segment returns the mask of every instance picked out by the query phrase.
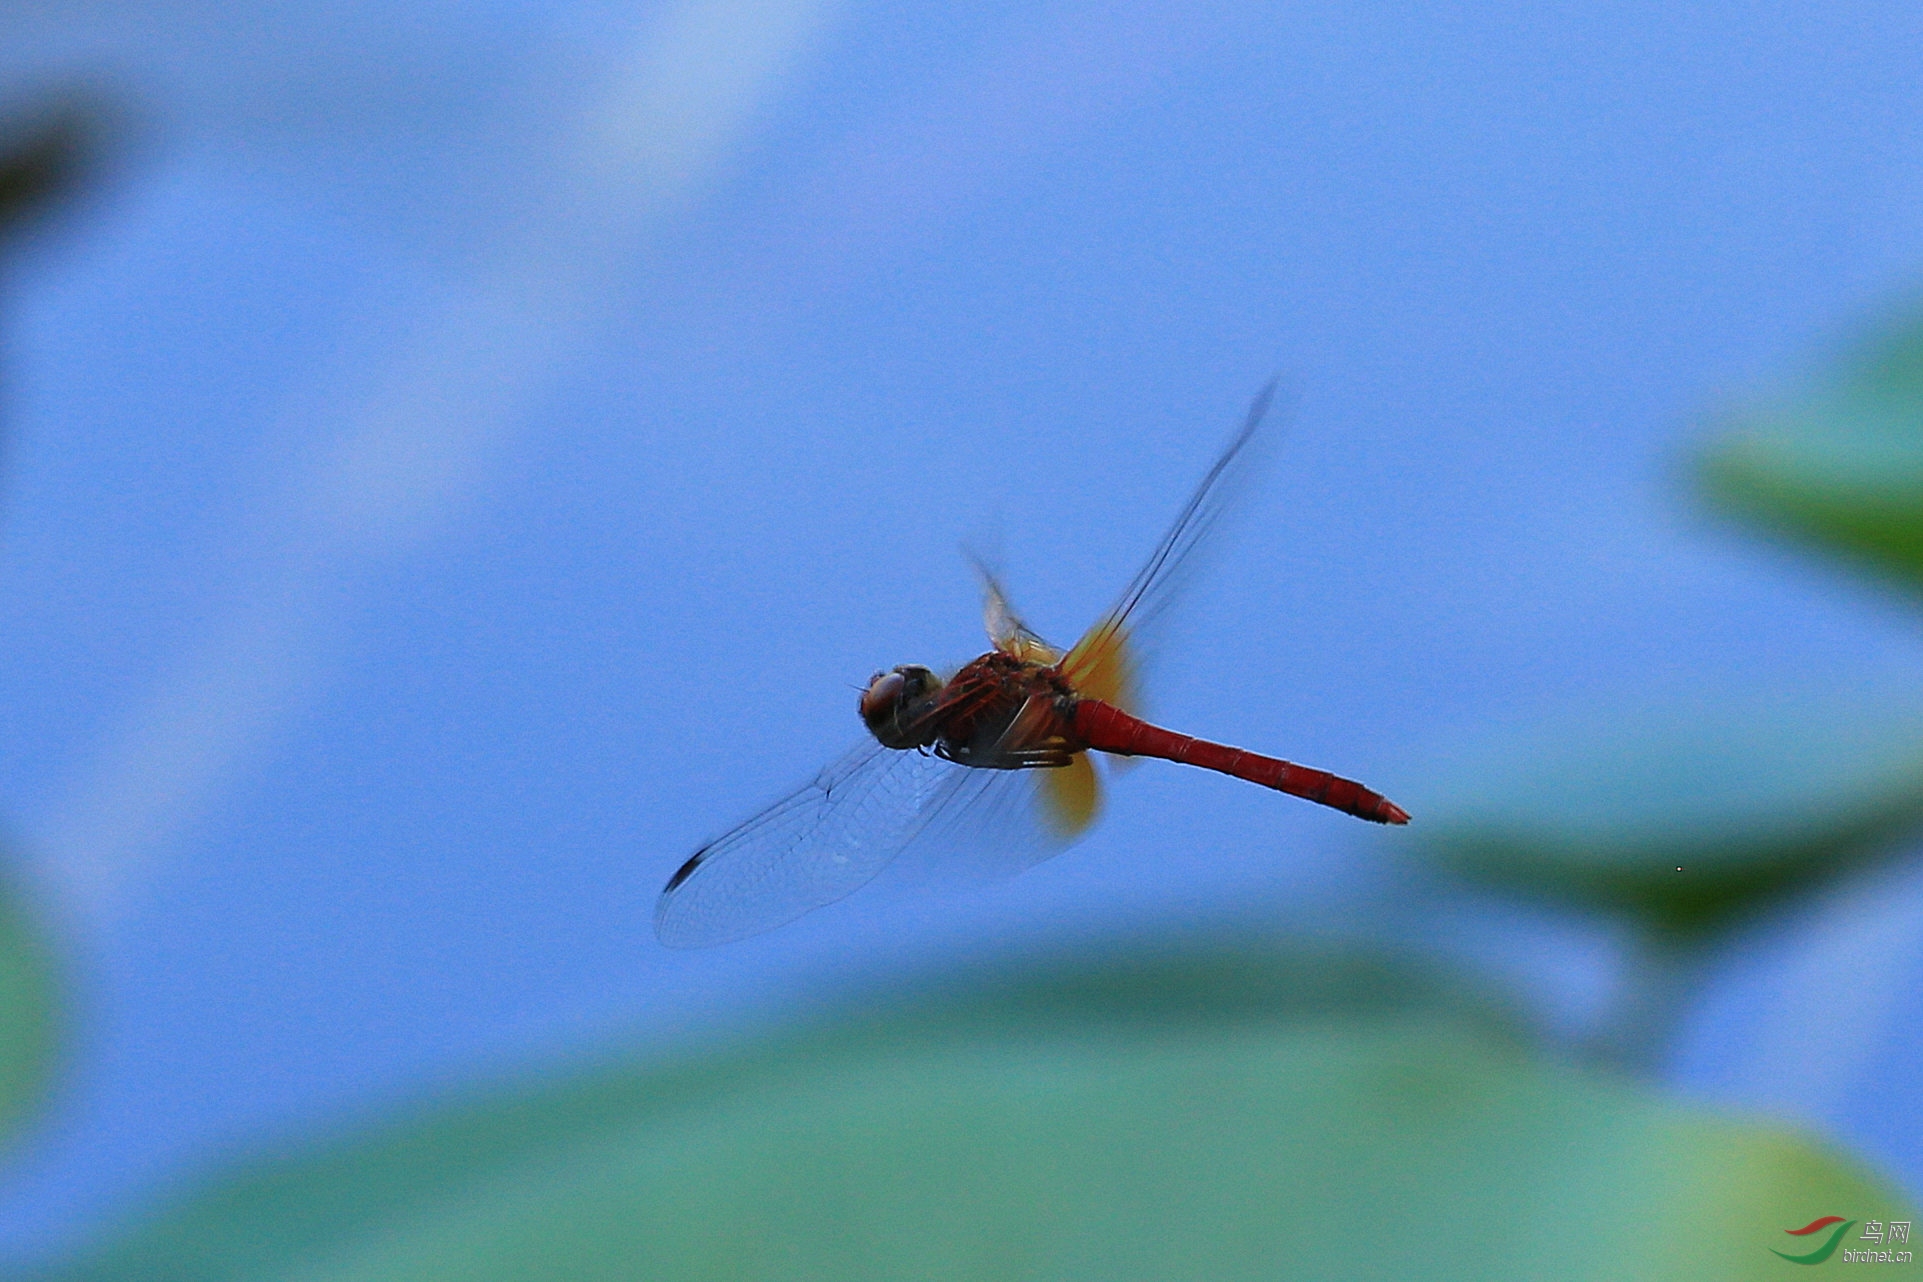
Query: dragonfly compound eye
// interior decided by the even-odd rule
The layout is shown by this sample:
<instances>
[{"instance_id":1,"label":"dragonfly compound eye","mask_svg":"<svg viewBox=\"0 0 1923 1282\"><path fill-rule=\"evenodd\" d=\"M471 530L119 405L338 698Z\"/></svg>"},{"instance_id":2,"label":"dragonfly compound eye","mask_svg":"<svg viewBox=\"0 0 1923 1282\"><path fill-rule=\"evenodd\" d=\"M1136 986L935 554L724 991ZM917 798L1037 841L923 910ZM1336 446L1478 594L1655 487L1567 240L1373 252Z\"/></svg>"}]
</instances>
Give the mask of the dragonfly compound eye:
<instances>
[{"instance_id":1,"label":"dragonfly compound eye","mask_svg":"<svg viewBox=\"0 0 1923 1282\"><path fill-rule=\"evenodd\" d=\"M930 669L916 665L903 665L887 673L877 675L860 697L859 710L865 724L880 742L889 748L904 749L922 746L923 739L914 732L917 705L943 684Z\"/></svg>"},{"instance_id":2,"label":"dragonfly compound eye","mask_svg":"<svg viewBox=\"0 0 1923 1282\"><path fill-rule=\"evenodd\" d=\"M878 721L888 718L896 709L901 699L904 683L902 676L897 672L877 673L860 697L859 708L862 718L873 729Z\"/></svg>"}]
</instances>

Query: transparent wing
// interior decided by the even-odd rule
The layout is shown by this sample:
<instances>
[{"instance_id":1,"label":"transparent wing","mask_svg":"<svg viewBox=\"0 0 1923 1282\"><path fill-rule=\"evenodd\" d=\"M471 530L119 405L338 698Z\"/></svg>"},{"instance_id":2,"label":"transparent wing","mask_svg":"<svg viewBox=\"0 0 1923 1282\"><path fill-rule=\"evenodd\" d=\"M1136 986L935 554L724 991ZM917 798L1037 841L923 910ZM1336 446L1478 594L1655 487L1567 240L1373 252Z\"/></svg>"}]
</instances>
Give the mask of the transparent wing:
<instances>
[{"instance_id":1,"label":"transparent wing","mask_svg":"<svg viewBox=\"0 0 1923 1282\"><path fill-rule=\"evenodd\" d=\"M1010 873L1062 847L1087 828L1100 806L1099 781L1084 756L1059 771L970 769L930 756L865 743L786 798L698 851L670 879L655 908L655 933L668 946L689 947L727 942L770 930L864 886L923 835L992 852L997 857L976 866ZM1262 424L1277 388L1273 381L1257 395L1242 425L1121 598L1062 660L1063 669L1081 692L1124 707L1138 708L1137 684L1145 633L1153 630L1194 567L1195 556L1256 467ZM994 576L977 560L984 581L987 628L998 650L1050 663L1056 652L1021 622Z\"/></svg>"},{"instance_id":2,"label":"transparent wing","mask_svg":"<svg viewBox=\"0 0 1923 1282\"><path fill-rule=\"evenodd\" d=\"M669 880L657 903L654 920L657 937L671 947L697 947L733 941L769 930L846 896L870 881L924 832L945 812L950 818L1007 809L1007 799L994 803L997 782L1019 772L969 769L919 752L891 750L871 741L844 756L795 792L694 853Z\"/></svg>"},{"instance_id":3,"label":"transparent wing","mask_svg":"<svg viewBox=\"0 0 1923 1282\"><path fill-rule=\"evenodd\" d=\"M1203 547L1259 467L1264 452L1262 426L1276 394L1278 381L1272 380L1255 396L1243 423L1196 489L1141 571L1131 581L1114 606L1076 643L1062 663L1064 672L1081 692L1139 713L1139 671L1154 650L1153 641L1144 642L1161 625L1168 606L1186 584L1197 564L1197 550Z\"/></svg>"},{"instance_id":4,"label":"transparent wing","mask_svg":"<svg viewBox=\"0 0 1923 1282\"><path fill-rule=\"evenodd\" d=\"M998 650L1023 660L1054 664L1062 658L1061 652L1040 637L1016 614L998 577L983 558L971 553L970 558L983 584L984 602L984 624L993 646Z\"/></svg>"}]
</instances>

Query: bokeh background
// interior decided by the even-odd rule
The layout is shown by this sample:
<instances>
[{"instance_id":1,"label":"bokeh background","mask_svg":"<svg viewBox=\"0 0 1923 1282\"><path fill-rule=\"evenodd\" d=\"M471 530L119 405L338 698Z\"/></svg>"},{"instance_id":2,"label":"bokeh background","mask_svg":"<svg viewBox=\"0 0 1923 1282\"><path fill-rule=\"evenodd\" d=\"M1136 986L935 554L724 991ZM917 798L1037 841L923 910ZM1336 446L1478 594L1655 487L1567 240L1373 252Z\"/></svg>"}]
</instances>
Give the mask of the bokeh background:
<instances>
[{"instance_id":1,"label":"bokeh background","mask_svg":"<svg viewBox=\"0 0 1923 1282\"><path fill-rule=\"evenodd\" d=\"M1532 736L1579 747L1589 724L1704 705L1923 707L1923 627L1903 591L1734 523L1705 502L1694 460L1749 406L1797 398L1906 300L1923 260L1923 17L1913 5L858 5L799 0L687 0L686 4L32 4L0 15L0 112L21 137L71 112L78 174L1 249L0 798L17 885L59 975L58 1068L0 1183L0 1262L61 1259L248 1154L282 1153L480 1078L546 1073L613 1042L668 1056L910 981L1130 932L1243 930L1401 946L1509 1003L1558 1055L1597 1051L1680 1105L1780 1120L1855 1152L1909 1201L1923 1191L1923 866L1903 845L1723 919L1649 1037L1622 1049L1644 949L1633 920L1461 880L1421 842L1470 764ZM1013 881L879 888L741 946L673 954L651 939L653 895L686 854L856 741L852 688L879 666L962 661L982 645L965 545L990 549L1041 632L1072 639L1132 574L1263 380L1280 370L1295 396L1273 463L1185 603L1185 645L1154 673L1153 710L1172 725L1363 778L1417 815L1395 834L1204 774L1147 764L1124 777L1095 836Z\"/></svg>"}]
</instances>

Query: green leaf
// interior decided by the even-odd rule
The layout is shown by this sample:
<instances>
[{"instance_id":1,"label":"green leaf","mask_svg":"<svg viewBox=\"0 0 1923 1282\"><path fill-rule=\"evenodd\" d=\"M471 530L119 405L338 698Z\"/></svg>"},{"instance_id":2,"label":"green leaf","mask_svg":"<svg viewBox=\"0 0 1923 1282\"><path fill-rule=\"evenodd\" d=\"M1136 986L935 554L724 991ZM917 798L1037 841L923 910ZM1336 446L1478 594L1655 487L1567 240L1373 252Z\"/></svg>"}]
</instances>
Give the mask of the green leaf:
<instances>
[{"instance_id":1,"label":"green leaf","mask_svg":"<svg viewBox=\"0 0 1923 1282\"><path fill-rule=\"evenodd\" d=\"M123 1241L77 1277L418 1279L935 1278L1617 1277L1710 1279L1775 1276L1783 1233L1823 1214L1905 1219L1897 1200L1861 1171L1807 1139L1686 1109L1605 1076L1539 1060L1486 1017L1364 962L1262 955L1152 956L1145 945L1131 956L938 999L679 1069L627 1067L484 1101L308 1155L247 1169Z\"/></svg>"},{"instance_id":2,"label":"green leaf","mask_svg":"<svg viewBox=\"0 0 1923 1282\"><path fill-rule=\"evenodd\" d=\"M1890 848L1892 840L1923 818L1923 692L1881 697L1782 696L1567 714L1480 748L1467 746L1431 777L1430 796L1411 800L1423 820L1411 836L1431 855L1476 881L1584 906L1639 913L1672 925L1703 925L1743 910L1765 898L1790 894Z\"/></svg>"},{"instance_id":3,"label":"green leaf","mask_svg":"<svg viewBox=\"0 0 1923 1282\"><path fill-rule=\"evenodd\" d=\"M1779 533L1841 550L1913 586L1923 583L1923 312L1912 311L1886 323L1860 346L1825 383L1801 399L1728 417L1729 432L1702 455L1700 473L1706 492L1714 501Z\"/></svg>"},{"instance_id":4,"label":"green leaf","mask_svg":"<svg viewBox=\"0 0 1923 1282\"><path fill-rule=\"evenodd\" d=\"M38 921L8 879L0 875L0 1133L10 1133L24 1122L44 1100L59 1047L55 977L51 955Z\"/></svg>"}]
</instances>

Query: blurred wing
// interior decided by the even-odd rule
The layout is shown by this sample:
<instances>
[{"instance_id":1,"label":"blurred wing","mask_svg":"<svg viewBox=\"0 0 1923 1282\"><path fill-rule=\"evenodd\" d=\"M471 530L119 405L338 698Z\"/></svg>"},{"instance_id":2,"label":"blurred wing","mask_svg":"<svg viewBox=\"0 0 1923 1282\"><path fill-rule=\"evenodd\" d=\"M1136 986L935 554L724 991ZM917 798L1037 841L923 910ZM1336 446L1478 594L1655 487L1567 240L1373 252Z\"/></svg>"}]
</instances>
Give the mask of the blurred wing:
<instances>
[{"instance_id":1,"label":"blurred wing","mask_svg":"<svg viewBox=\"0 0 1923 1282\"><path fill-rule=\"evenodd\" d=\"M1132 712L1140 712L1139 669L1130 626L1126 620L1105 615L1071 650L1061 666L1078 693Z\"/></svg>"},{"instance_id":2,"label":"blurred wing","mask_svg":"<svg viewBox=\"0 0 1923 1282\"><path fill-rule=\"evenodd\" d=\"M1023 622L1010 605L1006 594L995 574L981 558L971 554L971 559L983 583L985 626L994 648L1024 661L1036 661L1052 665L1061 658L1061 652L1042 639Z\"/></svg>"},{"instance_id":3,"label":"blurred wing","mask_svg":"<svg viewBox=\"0 0 1923 1282\"><path fill-rule=\"evenodd\" d=\"M1140 637L1161 623L1163 615L1195 567L1196 554L1245 485L1261 451L1254 447L1278 386L1272 379L1256 396L1240 429L1202 480L1151 557L1114 606L1072 647L1061 668L1080 693L1129 710L1139 711L1139 682L1143 659Z\"/></svg>"},{"instance_id":4,"label":"blurred wing","mask_svg":"<svg viewBox=\"0 0 1923 1282\"><path fill-rule=\"evenodd\" d=\"M1070 841L1082 834L1098 816L1102 800L1100 780L1087 752L1076 754L1068 766L1040 771L1039 798L1043 818L1052 836L1060 841Z\"/></svg>"},{"instance_id":5,"label":"blurred wing","mask_svg":"<svg viewBox=\"0 0 1923 1282\"><path fill-rule=\"evenodd\" d=\"M658 939L670 947L696 947L732 941L770 930L845 896L869 882L923 831L935 814L958 793L969 791L972 776L1001 773L971 770L915 751L899 751L871 742L856 749L789 796L694 853L669 880L658 901L653 922Z\"/></svg>"},{"instance_id":6,"label":"blurred wing","mask_svg":"<svg viewBox=\"0 0 1923 1282\"><path fill-rule=\"evenodd\" d=\"M1086 751L1069 756L1066 765L1034 768L1037 777L1033 790L1033 807L1049 842L1063 845L1079 837L1094 821L1101 805L1100 779ZM1029 697L1002 734L1002 745L1015 749L1043 749L1063 746L1059 734L1059 715L1055 711L1053 698Z\"/></svg>"}]
</instances>

